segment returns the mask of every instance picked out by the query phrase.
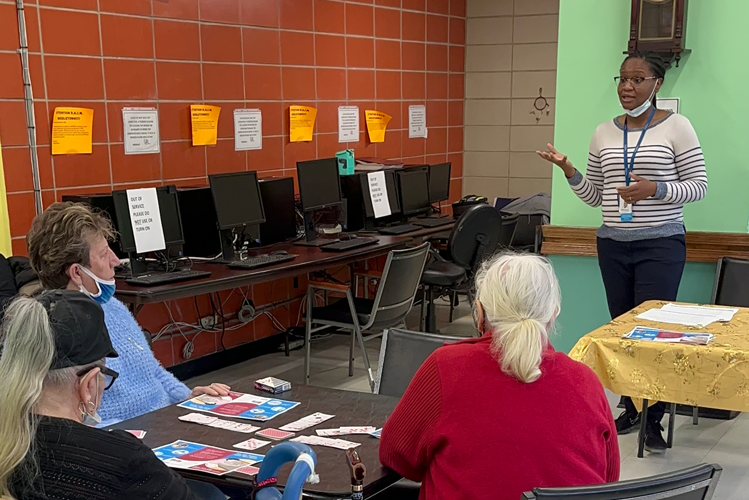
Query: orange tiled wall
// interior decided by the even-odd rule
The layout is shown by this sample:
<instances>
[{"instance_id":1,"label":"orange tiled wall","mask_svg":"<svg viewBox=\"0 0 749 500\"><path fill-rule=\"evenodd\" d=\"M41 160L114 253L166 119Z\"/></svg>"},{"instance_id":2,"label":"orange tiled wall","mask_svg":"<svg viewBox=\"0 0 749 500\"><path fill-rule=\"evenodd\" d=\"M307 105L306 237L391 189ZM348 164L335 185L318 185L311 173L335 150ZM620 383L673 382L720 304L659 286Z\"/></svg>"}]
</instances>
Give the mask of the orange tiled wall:
<instances>
[{"instance_id":1,"label":"orange tiled wall","mask_svg":"<svg viewBox=\"0 0 749 500\"><path fill-rule=\"evenodd\" d=\"M264 175L295 175L295 161L329 156L348 146L360 157L402 158L410 162L453 161L451 193L456 200L461 194L463 131L465 0L26 0L25 4L44 206L68 193L104 192L112 189L167 184L205 185L207 174L240 170L258 170ZM14 253L25 253L25 236L35 213L24 106L15 5L13 0L0 0L0 128ZM50 118L55 107L71 105L94 108L93 154L50 157ZM154 106L160 110L161 155L123 155L121 107ZM189 104L208 103L222 106L218 144L211 148L190 146ZM263 113L263 150L234 152L232 111L236 108L260 108ZM311 104L319 110L313 142L291 144L288 140L288 107L292 104ZM347 145L337 143L337 106L358 105L362 111L361 141ZM372 107L393 116L384 144L372 145L365 141L363 111ZM426 104L429 139L408 139L408 105ZM302 293L287 282L254 289L256 305ZM146 307L139 318L153 330L166 323L166 309L161 305ZM231 333L231 345L265 336L273 330L261 320L248 334L244 329ZM216 335L201 333L195 356L220 348ZM183 361L175 339L173 347L156 347L166 365ZM196 314L191 304L172 303L174 313L187 322ZM208 301L201 301L203 315L209 310ZM286 323L297 312L286 309Z\"/></svg>"}]
</instances>

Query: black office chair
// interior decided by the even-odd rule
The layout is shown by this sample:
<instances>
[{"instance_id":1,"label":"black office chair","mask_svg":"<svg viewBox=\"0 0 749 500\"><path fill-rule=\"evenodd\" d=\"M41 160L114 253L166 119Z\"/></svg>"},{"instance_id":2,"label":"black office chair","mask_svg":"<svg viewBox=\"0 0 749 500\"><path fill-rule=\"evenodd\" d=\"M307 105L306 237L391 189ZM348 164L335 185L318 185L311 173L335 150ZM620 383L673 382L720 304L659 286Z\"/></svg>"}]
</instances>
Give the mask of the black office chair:
<instances>
[{"instance_id":1,"label":"black office chair","mask_svg":"<svg viewBox=\"0 0 749 500\"><path fill-rule=\"evenodd\" d=\"M468 208L461 216L454 226L449 238L448 249L449 261L433 254L433 258L428 262L421 280L424 290L424 296L422 303L421 323L423 323L425 303L427 309L425 326L421 324L420 329L432 333L437 333L435 299L436 291L447 292L454 299L453 292L466 292L472 300L473 277L483 261L495 252L498 244L502 220L498 211L489 205L481 204Z\"/></svg>"},{"instance_id":2,"label":"black office chair","mask_svg":"<svg viewBox=\"0 0 749 500\"><path fill-rule=\"evenodd\" d=\"M737 307L749 307L749 260L746 260L724 257L718 261L713 291L711 300L711 304L717 305Z\"/></svg>"},{"instance_id":3,"label":"black office chair","mask_svg":"<svg viewBox=\"0 0 749 500\"><path fill-rule=\"evenodd\" d=\"M417 247L391 251L388 255L377 292L373 300L354 297L349 286L344 284L310 281L307 294L306 336L305 371L305 381L309 384L311 351L310 344L313 324L332 326L352 331L349 361L349 376L353 376L354 343L358 341L362 354L370 385L374 390L374 378L365 346L362 332L372 330L381 331L391 327L405 325L405 319L412 307L429 251L429 244L425 243ZM345 293L346 298L322 307L314 307L315 290L322 290Z\"/></svg>"},{"instance_id":4,"label":"black office chair","mask_svg":"<svg viewBox=\"0 0 749 500\"><path fill-rule=\"evenodd\" d=\"M627 481L590 486L563 488L538 488L530 492L524 493L520 500L629 500L633 499L694 500L710 500L713 495L722 470L719 465L702 464L690 468L650 477Z\"/></svg>"},{"instance_id":5,"label":"black office chair","mask_svg":"<svg viewBox=\"0 0 749 500\"><path fill-rule=\"evenodd\" d=\"M536 251L537 235L537 228L545 224L548 219L542 214L535 214L531 215L518 215L509 246L514 250L523 251Z\"/></svg>"},{"instance_id":6,"label":"black office chair","mask_svg":"<svg viewBox=\"0 0 749 500\"><path fill-rule=\"evenodd\" d=\"M375 382L374 393L397 397L402 396L416 372L430 354L447 343L459 341L462 337L445 336L393 328L384 332L379 357L377 375Z\"/></svg>"}]
</instances>

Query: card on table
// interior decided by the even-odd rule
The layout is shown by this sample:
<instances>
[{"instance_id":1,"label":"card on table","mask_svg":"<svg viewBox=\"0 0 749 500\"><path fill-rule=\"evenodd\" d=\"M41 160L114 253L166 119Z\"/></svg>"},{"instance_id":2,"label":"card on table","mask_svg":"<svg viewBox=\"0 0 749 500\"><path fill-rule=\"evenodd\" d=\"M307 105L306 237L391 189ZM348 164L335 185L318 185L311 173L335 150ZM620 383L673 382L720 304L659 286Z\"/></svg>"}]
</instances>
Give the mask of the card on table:
<instances>
[{"instance_id":1,"label":"card on table","mask_svg":"<svg viewBox=\"0 0 749 500\"><path fill-rule=\"evenodd\" d=\"M140 430L126 430L126 431L134 436L139 439L143 439L148 431Z\"/></svg>"},{"instance_id":2,"label":"card on table","mask_svg":"<svg viewBox=\"0 0 749 500\"><path fill-rule=\"evenodd\" d=\"M293 432L289 432L271 428L267 428L257 432L255 435L278 441L294 436L296 434Z\"/></svg>"},{"instance_id":3,"label":"card on table","mask_svg":"<svg viewBox=\"0 0 749 500\"><path fill-rule=\"evenodd\" d=\"M349 435L356 434L370 434L376 430L376 427L372 426L351 426L347 427L342 427L335 429L321 429L316 431L317 435L326 437L335 436Z\"/></svg>"},{"instance_id":4,"label":"card on table","mask_svg":"<svg viewBox=\"0 0 749 500\"><path fill-rule=\"evenodd\" d=\"M318 412L298 420L285 425L279 428L281 430L298 432L319 424L330 419L334 418L334 415L330 415Z\"/></svg>"},{"instance_id":5,"label":"card on table","mask_svg":"<svg viewBox=\"0 0 749 500\"><path fill-rule=\"evenodd\" d=\"M325 437L315 436L298 436L290 441L311 445L323 446L346 450L360 446L361 444L341 439L333 439Z\"/></svg>"},{"instance_id":6,"label":"card on table","mask_svg":"<svg viewBox=\"0 0 749 500\"><path fill-rule=\"evenodd\" d=\"M254 476L259 472L259 468L254 466L246 466L241 468L240 468L233 471L233 472L247 475Z\"/></svg>"},{"instance_id":7,"label":"card on table","mask_svg":"<svg viewBox=\"0 0 749 500\"><path fill-rule=\"evenodd\" d=\"M189 414L183 415L179 417L178 416L179 420L189 422L201 424L206 425L218 419L217 417L210 416L197 413L191 413Z\"/></svg>"},{"instance_id":8,"label":"card on table","mask_svg":"<svg viewBox=\"0 0 749 500\"><path fill-rule=\"evenodd\" d=\"M235 448L244 449L252 451L258 449L271 443L271 441L266 441L258 439L253 438L233 445Z\"/></svg>"},{"instance_id":9,"label":"card on table","mask_svg":"<svg viewBox=\"0 0 749 500\"><path fill-rule=\"evenodd\" d=\"M369 434L372 436L379 439L381 438L381 433L382 429L379 429Z\"/></svg>"}]
</instances>

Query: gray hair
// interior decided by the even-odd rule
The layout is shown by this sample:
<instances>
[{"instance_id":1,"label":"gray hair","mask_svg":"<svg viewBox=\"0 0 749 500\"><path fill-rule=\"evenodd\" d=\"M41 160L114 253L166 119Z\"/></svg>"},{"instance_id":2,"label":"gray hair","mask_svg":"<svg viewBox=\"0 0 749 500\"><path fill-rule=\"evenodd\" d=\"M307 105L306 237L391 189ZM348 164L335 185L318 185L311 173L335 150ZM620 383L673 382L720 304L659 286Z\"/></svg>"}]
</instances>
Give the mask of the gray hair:
<instances>
[{"instance_id":1,"label":"gray hair","mask_svg":"<svg viewBox=\"0 0 749 500\"><path fill-rule=\"evenodd\" d=\"M561 306L561 295L557 278L550 263L544 258L530 254L505 253L498 255L484 263L476 278L477 299L483 307L486 321L493 331L492 350L504 372L526 383L535 382L541 375L540 366L544 350L548 345L549 334Z\"/></svg>"}]
</instances>

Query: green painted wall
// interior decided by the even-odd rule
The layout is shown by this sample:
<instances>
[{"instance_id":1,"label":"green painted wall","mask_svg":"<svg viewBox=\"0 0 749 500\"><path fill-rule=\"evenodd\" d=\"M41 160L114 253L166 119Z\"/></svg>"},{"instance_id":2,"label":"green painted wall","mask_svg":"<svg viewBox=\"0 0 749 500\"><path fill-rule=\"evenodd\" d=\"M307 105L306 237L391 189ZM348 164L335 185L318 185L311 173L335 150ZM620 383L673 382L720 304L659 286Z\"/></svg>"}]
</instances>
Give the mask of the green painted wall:
<instances>
[{"instance_id":1,"label":"green painted wall","mask_svg":"<svg viewBox=\"0 0 749 500\"><path fill-rule=\"evenodd\" d=\"M694 231L746 232L749 218L749 163L744 152L749 138L749 100L745 83L749 81L749 69L740 55L749 44L749 32L744 23L749 16L749 0L689 0L686 45L693 52L681 60L680 67L668 70L660 97L681 97L681 112L691 120L702 143L707 163L709 187L706 199L685 208L687 230ZM631 0L560 0L555 146L569 157L580 170L584 170L590 138L597 125L621 113L613 77L617 75L627 45ZM558 349L569 350L580 336L608 321L604 291L595 258L552 257L562 286L563 302L555 345ZM560 172L554 174L552 204L552 224L558 225L598 227L601 223L601 210L588 207L574 196ZM678 299L703 303L709 299L714 275L714 265L688 263Z\"/></svg>"}]
</instances>

